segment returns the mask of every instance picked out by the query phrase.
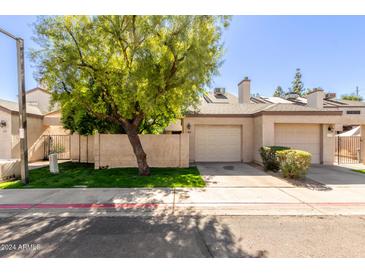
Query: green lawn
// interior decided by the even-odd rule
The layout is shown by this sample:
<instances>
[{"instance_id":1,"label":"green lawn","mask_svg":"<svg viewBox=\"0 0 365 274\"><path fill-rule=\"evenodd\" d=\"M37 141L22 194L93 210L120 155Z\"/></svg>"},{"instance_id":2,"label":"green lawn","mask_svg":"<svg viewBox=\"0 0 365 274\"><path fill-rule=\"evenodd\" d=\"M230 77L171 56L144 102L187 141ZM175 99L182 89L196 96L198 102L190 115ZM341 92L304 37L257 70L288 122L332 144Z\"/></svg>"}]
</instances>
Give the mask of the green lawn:
<instances>
[{"instance_id":1,"label":"green lawn","mask_svg":"<svg viewBox=\"0 0 365 274\"><path fill-rule=\"evenodd\" d=\"M196 167L184 168L151 168L151 176L146 177L138 176L138 170L135 168L122 168L95 170L92 164L88 164L72 163L68 162L59 165L60 173L55 175L50 173L48 167L36 169L30 171L30 184L24 187L19 180L15 181L0 183L0 189L17 188L65 188L77 186L84 186L90 188L106 187L104 188L123 187L125 188L138 187L204 187L205 183Z\"/></svg>"},{"instance_id":2,"label":"green lawn","mask_svg":"<svg viewBox=\"0 0 365 274\"><path fill-rule=\"evenodd\" d=\"M365 175L365 170L354 170L353 168L352 172L353 171L361 173L364 173Z\"/></svg>"}]
</instances>

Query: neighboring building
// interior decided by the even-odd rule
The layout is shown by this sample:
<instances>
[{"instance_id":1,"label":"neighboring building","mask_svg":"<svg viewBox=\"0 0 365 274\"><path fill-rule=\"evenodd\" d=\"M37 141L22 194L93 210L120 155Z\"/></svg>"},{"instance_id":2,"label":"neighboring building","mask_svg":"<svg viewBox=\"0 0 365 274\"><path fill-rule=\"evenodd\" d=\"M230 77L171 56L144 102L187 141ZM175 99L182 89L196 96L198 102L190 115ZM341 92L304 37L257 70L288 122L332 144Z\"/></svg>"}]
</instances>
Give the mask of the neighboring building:
<instances>
[{"instance_id":1,"label":"neighboring building","mask_svg":"<svg viewBox=\"0 0 365 274\"><path fill-rule=\"evenodd\" d=\"M43 88L37 87L26 92L26 101L28 106L32 106L38 109L43 114L50 113L48 112L53 111L57 109L55 107L51 109L51 93Z\"/></svg>"},{"instance_id":2,"label":"neighboring building","mask_svg":"<svg viewBox=\"0 0 365 274\"><path fill-rule=\"evenodd\" d=\"M360 137L361 135L361 130L360 126L357 126L352 129L336 135L336 136L345 137Z\"/></svg>"},{"instance_id":3,"label":"neighboring building","mask_svg":"<svg viewBox=\"0 0 365 274\"><path fill-rule=\"evenodd\" d=\"M229 162L240 161L244 162L261 161L259 154L259 148L264 145L280 145L309 151L312 155L312 163L333 164L335 149L335 131L342 131L343 125L362 125L362 130L365 124L365 115L353 115L345 112L351 110L358 110L363 111L364 107L362 103L331 99L326 99L323 90L317 89L305 98L291 98L285 99L274 97L251 97L250 80L246 78L238 84L238 98L217 88L214 93L209 93L204 96L198 109L190 112L183 120L183 132L190 134L190 162ZM364 153L365 149L362 149L362 159L365 160ZM361 136L365 134L364 129Z\"/></svg>"},{"instance_id":4,"label":"neighboring building","mask_svg":"<svg viewBox=\"0 0 365 274\"><path fill-rule=\"evenodd\" d=\"M59 120L53 120L47 117L54 115L56 107L50 109L50 104L51 94L47 91L41 88L36 88L26 92L27 106L27 117L28 139L29 157L30 161L42 160L44 156L44 151L42 135L55 134L67 134L67 133L60 124ZM0 99L0 159L6 159L19 158L20 153L19 140L19 112L18 103Z\"/></svg>"},{"instance_id":5,"label":"neighboring building","mask_svg":"<svg viewBox=\"0 0 365 274\"><path fill-rule=\"evenodd\" d=\"M336 98L336 93L326 93L321 89L313 89L314 92L318 91L322 91L323 97L323 108L328 109L344 111L343 112L344 115L356 116L360 115L365 116L365 102L360 101L356 101L346 100ZM308 97L300 97L294 94L290 94L285 97L287 98L271 97L260 96L258 97L251 97L251 101L254 103L270 103L268 104L280 103L293 104L306 106L316 102L308 102Z\"/></svg>"},{"instance_id":6,"label":"neighboring building","mask_svg":"<svg viewBox=\"0 0 365 274\"><path fill-rule=\"evenodd\" d=\"M0 141L1 139L0 148L0 159L4 159L19 158L20 153L19 148L19 122L18 105L17 103L3 100L0 100ZM28 128L32 128L28 132L28 143L33 144L44 130L43 123L43 116L39 109L35 107L28 105L27 108L27 120Z\"/></svg>"}]
</instances>

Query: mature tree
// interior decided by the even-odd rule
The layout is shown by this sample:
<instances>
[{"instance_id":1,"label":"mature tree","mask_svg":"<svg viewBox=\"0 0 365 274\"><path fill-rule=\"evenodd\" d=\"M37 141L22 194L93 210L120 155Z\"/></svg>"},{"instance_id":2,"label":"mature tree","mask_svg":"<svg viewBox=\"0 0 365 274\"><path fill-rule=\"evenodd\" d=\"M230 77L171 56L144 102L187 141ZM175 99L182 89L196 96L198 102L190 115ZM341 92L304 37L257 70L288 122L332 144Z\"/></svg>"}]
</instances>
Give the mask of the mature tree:
<instances>
[{"instance_id":1,"label":"mature tree","mask_svg":"<svg viewBox=\"0 0 365 274\"><path fill-rule=\"evenodd\" d=\"M352 95L343 95L342 94L341 99L345 100L358 101L363 101L363 98L361 96L354 94L350 94Z\"/></svg>"},{"instance_id":2,"label":"mature tree","mask_svg":"<svg viewBox=\"0 0 365 274\"><path fill-rule=\"evenodd\" d=\"M279 97L283 98L285 95L285 93L281 86L278 86L275 90L273 96L275 97Z\"/></svg>"},{"instance_id":3,"label":"mature tree","mask_svg":"<svg viewBox=\"0 0 365 274\"><path fill-rule=\"evenodd\" d=\"M308 95L309 93L313 92L313 89L309 88L308 88L301 94L304 96Z\"/></svg>"},{"instance_id":4,"label":"mature tree","mask_svg":"<svg viewBox=\"0 0 365 274\"><path fill-rule=\"evenodd\" d=\"M36 40L41 48L32 51L32 58L38 67L36 76L54 92L54 100L60 103L63 122L66 128L81 134L90 134L95 130L103 132L123 132L127 134L137 160L140 175L150 175L150 170L138 133L154 132L180 117L188 107L196 105L205 85L210 83L212 76L217 73L222 53L221 33L224 27L228 26L229 17L207 16L57 16L55 17L40 17L35 25Z\"/></svg>"},{"instance_id":5,"label":"mature tree","mask_svg":"<svg viewBox=\"0 0 365 274\"><path fill-rule=\"evenodd\" d=\"M302 76L301 72L299 68L297 68L296 71L294 79L292 82L292 86L289 92L297 94L300 96L304 95L303 94L304 89L304 85L301 79L302 77Z\"/></svg>"}]
</instances>

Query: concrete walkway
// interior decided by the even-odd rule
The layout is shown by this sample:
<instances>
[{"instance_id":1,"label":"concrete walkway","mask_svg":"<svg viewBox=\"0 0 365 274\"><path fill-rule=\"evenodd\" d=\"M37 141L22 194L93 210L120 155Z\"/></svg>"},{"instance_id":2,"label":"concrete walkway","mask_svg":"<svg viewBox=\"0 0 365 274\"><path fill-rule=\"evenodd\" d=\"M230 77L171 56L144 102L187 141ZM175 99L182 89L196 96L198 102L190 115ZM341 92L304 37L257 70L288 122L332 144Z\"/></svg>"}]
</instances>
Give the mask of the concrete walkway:
<instances>
[{"instance_id":1,"label":"concrete walkway","mask_svg":"<svg viewBox=\"0 0 365 274\"><path fill-rule=\"evenodd\" d=\"M152 189L142 188L93 188L45 189L19 189L0 190L0 216L36 214L78 216L100 215L104 216L123 215L152 215L167 214L196 215L365 215L365 176L348 170L330 167L326 168L320 167L312 167L308 176L319 181L326 179L325 183L330 185L326 191L321 191L300 187L296 187L283 180L271 176L253 167L240 163L236 164L207 164L198 166L202 174L208 181L208 187L195 189L181 188L174 189L164 188L156 188Z\"/></svg>"},{"instance_id":2,"label":"concrete walkway","mask_svg":"<svg viewBox=\"0 0 365 274\"><path fill-rule=\"evenodd\" d=\"M330 187L335 187L358 188L365 188L365 174L360 173L352 171L351 169L355 169L359 168L359 165L355 165L353 168L349 165L345 166L329 166L317 165L311 167L307 176L309 178Z\"/></svg>"},{"instance_id":3,"label":"concrete walkway","mask_svg":"<svg viewBox=\"0 0 365 274\"><path fill-rule=\"evenodd\" d=\"M49 166L49 161L47 160L43 160L45 161L38 161L29 163L29 170L45 167ZM59 164L67 162L70 162L70 160L58 160L58 162Z\"/></svg>"},{"instance_id":4,"label":"concrete walkway","mask_svg":"<svg viewBox=\"0 0 365 274\"><path fill-rule=\"evenodd\" d=\"M337 215L341 214L348 215L365 215L365 188L335 188L330 191L318 191L302 188L280 188L217 188L195 189L165 189L161 188L151 189L37 189L19 190L13 189L0 191L0 216L7 216L15 214L66 214L66 216L95 215L154 215L158 214L207 215Z\"/></svg>"},{"instance_id":5,"label":"concrete walkway","mask_svg":"<svg viewBox=\"0 0 365 274\"><path fill-rule=\"evenodd\" d=\"M365 164L361 163L356 163L358 164L341 164L337 166L345 168L352 170L350 169L357 170L365 170Z\"/></svg>"}]
</instances>

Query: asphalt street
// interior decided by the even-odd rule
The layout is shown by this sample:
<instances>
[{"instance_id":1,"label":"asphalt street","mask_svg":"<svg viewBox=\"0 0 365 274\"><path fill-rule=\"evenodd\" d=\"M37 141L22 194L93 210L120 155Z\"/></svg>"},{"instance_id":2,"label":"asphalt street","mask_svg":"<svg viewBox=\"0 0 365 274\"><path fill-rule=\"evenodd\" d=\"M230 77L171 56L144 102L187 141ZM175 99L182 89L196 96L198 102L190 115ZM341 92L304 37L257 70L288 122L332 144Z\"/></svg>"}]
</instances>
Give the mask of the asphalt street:
<instances>
[{"instance_id":1,"label":"asphalt street","mask_svg":"<svg viewBox=\"0 0 365 274\"><path fill-rule=\"evenodd\" d=\"M124 216L110 217L30 217L17 215L0 219L0 257L181 257L337 257L365 257L365 216L203 216L148 216L128 217Z\"/></svg>"}]
</instances>

